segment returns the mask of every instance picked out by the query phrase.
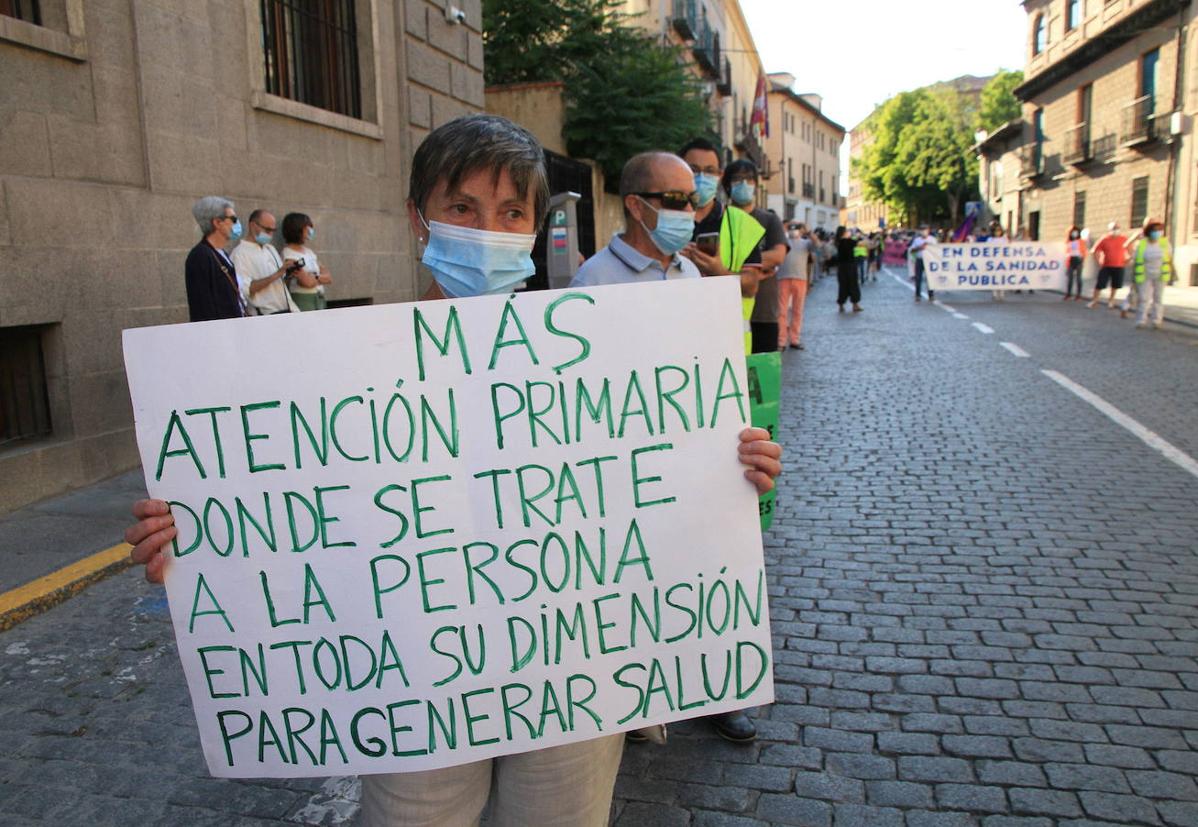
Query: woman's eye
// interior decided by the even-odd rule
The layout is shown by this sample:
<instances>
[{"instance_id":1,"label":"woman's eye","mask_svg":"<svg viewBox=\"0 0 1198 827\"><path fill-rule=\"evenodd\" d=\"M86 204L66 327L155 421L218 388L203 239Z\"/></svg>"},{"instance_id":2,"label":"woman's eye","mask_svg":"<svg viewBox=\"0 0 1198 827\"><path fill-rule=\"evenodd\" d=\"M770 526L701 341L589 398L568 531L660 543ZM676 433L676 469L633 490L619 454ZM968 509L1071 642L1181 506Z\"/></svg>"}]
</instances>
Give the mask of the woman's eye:
<instances>
[{"instance_id":1,"label":"woman's eye","mask_svg":"<svg viewBox=\"0 0 1198 827\"><path fill-rule=\"evenodd\" d=\"M464 204L452 204L449 209L452 213L459 215L465 215L469 211L469 207Z\"/></svg>"}]
</instances>

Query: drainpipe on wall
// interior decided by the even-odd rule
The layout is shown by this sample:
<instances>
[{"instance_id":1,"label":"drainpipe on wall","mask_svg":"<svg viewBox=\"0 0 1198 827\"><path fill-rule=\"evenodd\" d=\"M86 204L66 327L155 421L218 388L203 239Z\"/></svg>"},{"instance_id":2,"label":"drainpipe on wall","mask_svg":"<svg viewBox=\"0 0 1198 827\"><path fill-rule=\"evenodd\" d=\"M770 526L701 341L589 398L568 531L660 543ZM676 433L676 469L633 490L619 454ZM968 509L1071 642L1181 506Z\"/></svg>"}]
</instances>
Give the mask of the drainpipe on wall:
<instances>
[{"instance_id":1,"label":"drainpipe on wall","mask_svg":"<svg viewBox=\"0 0 1198 827\"><path fill-rule=\"evenodd\" d=\"M1181 236L1173 224L1175 217L1181 214L1176 202L1177 196L1176 169L1185 130L1181 129L1174 136L1170 146L1169 161L1167 169L1164 225L1167 233L1173 244L1175 257L1178 240ZM1184 119L1184 97L1183 90L1186 41L1185 6L1181 6L1178 13L1176 44L1177 53L1172 113L1180 113ZM1175 283L1179 277L1175 268L1172 275Z\"/></svg>"}]
</instances>

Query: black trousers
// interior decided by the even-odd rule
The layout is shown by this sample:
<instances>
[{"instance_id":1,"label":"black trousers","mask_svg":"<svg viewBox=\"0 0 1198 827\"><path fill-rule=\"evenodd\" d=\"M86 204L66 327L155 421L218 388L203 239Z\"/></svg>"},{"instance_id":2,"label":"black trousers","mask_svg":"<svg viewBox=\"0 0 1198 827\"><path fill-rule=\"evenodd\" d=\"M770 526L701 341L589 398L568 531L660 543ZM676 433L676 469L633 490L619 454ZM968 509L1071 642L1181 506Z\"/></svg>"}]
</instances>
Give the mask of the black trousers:
<instances>
[{"instance_id":1,"label":"black trousers","mask_svg":"<svg viewBox=\"0 0 1198 827\"><path fill-rule=\"evenodd\" d=\"M837 273L838 285L839 288L838 293L837 303L843 305L847 300L851 300L855 304L859 304L861 299L860 285L855 271L846 273L842 270L838 269Z\"/></svg>"},{"instance_id":2,"label":"black trousers","mask_svg":"<svg viewBox=\"0 0 1198 827\"><path fill-rule=\"evenodd\" d=\"M779 327L777 322L763 322L751 321L751 353L773 352L778 350L778 333Z\"/></svg>"}]
</instances>

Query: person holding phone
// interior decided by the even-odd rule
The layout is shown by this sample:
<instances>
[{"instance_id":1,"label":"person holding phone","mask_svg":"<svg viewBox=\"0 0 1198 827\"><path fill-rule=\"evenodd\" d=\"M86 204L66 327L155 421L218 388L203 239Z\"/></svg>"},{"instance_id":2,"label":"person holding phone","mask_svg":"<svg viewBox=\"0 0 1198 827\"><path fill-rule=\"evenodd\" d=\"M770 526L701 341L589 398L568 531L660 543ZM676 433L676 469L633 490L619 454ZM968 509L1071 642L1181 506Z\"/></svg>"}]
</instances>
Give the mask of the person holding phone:
<instances>
[{"instance_id":1,"label":"person holding phone","mask_svg":"<svg viewBox=\"0 0 1198 827\"><path fill-rule=\"evenodd\" d=\"M243 300L258 315L272 315L277 313L298 312L298 308L295 304L285 283L287 276L292 274L296 268L296 262L285 262L273 245L272 241L277 231L276 219L272 213L263 209L256 209L250 215L248 221L249 233L232 252L231 258L236 267L237 276Z\"/></svg>"},{"instance_id":2,"label":"person holding phone","mask_svg":"<svg viewBox=\"0 0 1198 827\"><path fill-rule=\"evenodd\" d=\"M301 311L320 310L326 308L325 287L333 282L326 267L322 266L309 245L315 237L315 227L310 217L302 213L290 213L284 217L282 232L284 241L283 258L292 264L289 271L289 288L293 300Z\"/></svg>"}]
</instances>

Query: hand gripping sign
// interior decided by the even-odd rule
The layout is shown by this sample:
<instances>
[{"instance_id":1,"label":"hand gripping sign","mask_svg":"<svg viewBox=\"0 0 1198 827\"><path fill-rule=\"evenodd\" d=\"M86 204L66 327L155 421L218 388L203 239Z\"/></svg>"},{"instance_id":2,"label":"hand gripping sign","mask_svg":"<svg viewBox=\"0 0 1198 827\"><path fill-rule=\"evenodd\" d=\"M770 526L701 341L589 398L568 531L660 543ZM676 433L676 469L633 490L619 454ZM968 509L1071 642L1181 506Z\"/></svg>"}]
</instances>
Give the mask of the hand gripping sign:
<instances>
[{"instance_id":1,"label":"hand gripping sign","mask_svg":"<svg viewBox=\"0 0 1198 827\"><path fill-rule=\"evenodd\" d=\"M125 331L125 354L141 454L151 496L170 500L179 535L168 553L165 586L208 766L215 776L295 776L425 770L772 701L769 624L756 494L737 459L737 438L751 410L735 280L701 280L358 308ZM304 355L266 370L245 369L254 356L301 341Z\"/></svg>"}]
</instances>

